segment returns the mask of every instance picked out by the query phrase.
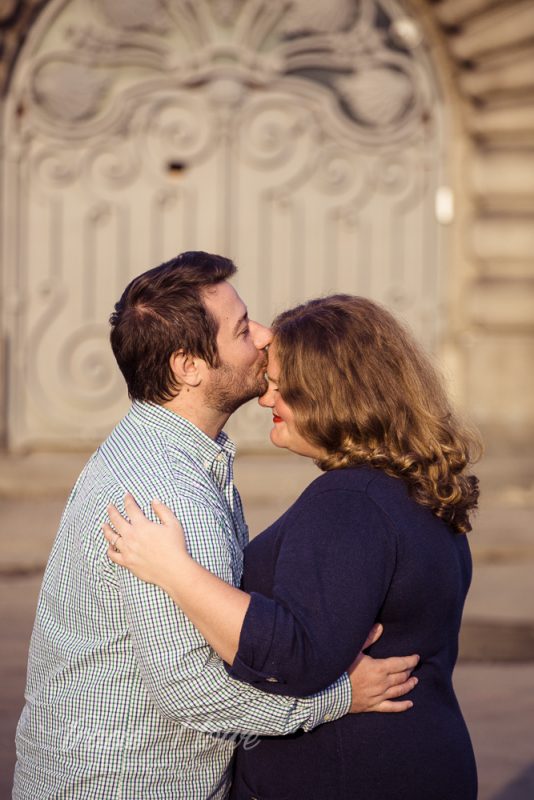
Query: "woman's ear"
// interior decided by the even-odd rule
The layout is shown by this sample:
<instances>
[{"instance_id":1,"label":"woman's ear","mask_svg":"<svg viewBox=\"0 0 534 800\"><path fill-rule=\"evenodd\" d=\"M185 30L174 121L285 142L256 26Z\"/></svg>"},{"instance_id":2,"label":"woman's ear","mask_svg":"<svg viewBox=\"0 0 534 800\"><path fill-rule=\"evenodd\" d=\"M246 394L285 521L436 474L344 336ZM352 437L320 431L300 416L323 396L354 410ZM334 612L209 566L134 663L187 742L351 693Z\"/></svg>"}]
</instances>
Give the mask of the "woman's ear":
<instances>
[{"instance_id":1,"label":"woman's ear","mask_svg":"<svg viewBox=\"0 0 534 800\"><path fill-rule=\"evenodd\" d=\"M199 386L202 380L204 362L202 359L194 357L181 350L175 352L170 359L170 366L173 373L178 384L193 387Z\"/></svg>"}]
</instances>

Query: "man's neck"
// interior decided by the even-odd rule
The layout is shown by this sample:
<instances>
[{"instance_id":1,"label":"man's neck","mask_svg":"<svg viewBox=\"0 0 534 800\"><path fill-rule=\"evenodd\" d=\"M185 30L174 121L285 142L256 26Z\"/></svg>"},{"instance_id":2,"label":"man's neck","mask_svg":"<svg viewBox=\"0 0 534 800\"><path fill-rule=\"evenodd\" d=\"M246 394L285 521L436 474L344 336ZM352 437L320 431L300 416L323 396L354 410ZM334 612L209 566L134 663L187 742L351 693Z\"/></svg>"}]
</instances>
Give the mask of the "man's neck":
<instances>
[{"instance_id":1,"label":"man's neck","mask_svg":"<svg viewBox=\"0 0 534 800\"><path fill-rule=\"evenodd\" d=\"M179 395L175 397L171 400L162 404L162 406L186 419L192 423L211 438L215 440L222 430L230 415L216 411L199 403L197 398L191 396L192 394L187 387L183 387Z\"/></svg>"}]
</instances>

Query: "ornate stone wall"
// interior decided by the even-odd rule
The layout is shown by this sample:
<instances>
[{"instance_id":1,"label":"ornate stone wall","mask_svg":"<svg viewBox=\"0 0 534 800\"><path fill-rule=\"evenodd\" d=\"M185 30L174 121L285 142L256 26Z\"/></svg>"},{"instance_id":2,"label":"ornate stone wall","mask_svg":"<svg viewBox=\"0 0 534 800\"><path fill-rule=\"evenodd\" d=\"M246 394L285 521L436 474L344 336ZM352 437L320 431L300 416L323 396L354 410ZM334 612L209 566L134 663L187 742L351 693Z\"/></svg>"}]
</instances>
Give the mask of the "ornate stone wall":
<instances>
[{"instance_id":1,"label":"ornate stone wall","mask_svg":"<svg viewBox=\"0 0 534 800\"><path fill-rule=\"evenodd\" d=\"M465 355L465 398L467 406L484 429L489 449L531 450L534 442L534 4L528 0L443 0L432 5L431 10L443 33L443 39L450 55L453 77L463 102L463 119L470 146L464 156L460 189L465 195L466 213L460 224L460 257L464 259L469 277L463 302L465 319L459 341Z\"/></svg>"},{"instance_id":2,"label":"ornate stone wall","mask_svg":"<svg viewBox=\"0 0 534 800\"><path fill-rule=\"evenodd\" d=\"M10 75L17 56L26 36L39 12L45 5L48 0L0 0L0 119L3 112L3 99L8 88ZM7 362L8 358L6 340L4 334L3 303L0 303L0 448L5 446L7 433L6 429L7 421ZM2 276L0 273L0 286L3 290ZM3 239L3 230L0 234ZM4 176L0 175L0 181Z\"/></svg>"},{"instance_id":3,"label":"ornate stone wall","mask_svg":"<svg viewBox=\"0 0 534 800\"><path fill-rule=\"evenodd\" d=\"M430 348L442 335L441 228L435 214L435 196L442 191L444 110L434 69L419 28L397 0L337 0L326 9L321 2L246 0L231 4L214 0L155 0L134 5L128 0L53 0L36 22L12 72L3 123L4 152L6 330L10 341L9 386L9 443L13 448L88 445L105 434L124 410L125 394L110 352L105 317L128 278L176 251L200 248L228 253L241 267L236 281L254 317L267 320L283 308L319 294L343 290L373 296L401 313ZM253 403L231 421L240 444L264 446L267 420Z\"/></svg>"},{"instance_id":4,"label":"ornate stone wall","mask_svg":"<svg viewBox=\"0 0 534 800\"><path fill-rule=\"evenodd\" d=\"M491 448L531 448L534 441L534 6L531 0L407 0L416 21L423 27L448 90L448 100L456 123L451 130L451 152L454 169L455 220L452 226L452 246L448 258L449 303L446 348L451 376L461 402L483 428ZM5 0L0 6L0 38L2 53L0 85L5 93L14 60L27 32L46 0ZM328 21L330 4L317 0L312 7ZM235 2L220 3L230 14Z\"/></svg>"}]
</instances>

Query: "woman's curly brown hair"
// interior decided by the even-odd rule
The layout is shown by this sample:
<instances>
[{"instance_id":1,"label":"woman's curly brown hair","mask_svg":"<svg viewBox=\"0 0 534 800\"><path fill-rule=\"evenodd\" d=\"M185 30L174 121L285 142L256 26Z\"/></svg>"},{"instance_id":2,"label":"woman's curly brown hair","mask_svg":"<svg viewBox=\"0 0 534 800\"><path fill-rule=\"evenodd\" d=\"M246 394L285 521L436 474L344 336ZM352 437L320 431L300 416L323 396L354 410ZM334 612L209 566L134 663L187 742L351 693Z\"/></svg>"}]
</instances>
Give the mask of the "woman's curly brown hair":
<instances>
[{"instance_id":1,"label":"woman's curly brown hair","mask_svg":"<svg viewBox=\"0 0 534 800\"><path fill-rule=\"evenodd\" d=\"M280 364L279 391L294 412L297 428L304 437L318 446L325 455L316 461L321 469L328 470L364 463L404 480L414 500L451 525L457 533L471 531L470 513L476 509L479 492L477 477L465 473L466 467L480 458L481 448L478 434L458 421L450 406L440 380L428 358L406 330L387 310L366 298L344 295L336 295L311 301L279 315L273 323L274 341Z\"/></svg>"}]
</instances>

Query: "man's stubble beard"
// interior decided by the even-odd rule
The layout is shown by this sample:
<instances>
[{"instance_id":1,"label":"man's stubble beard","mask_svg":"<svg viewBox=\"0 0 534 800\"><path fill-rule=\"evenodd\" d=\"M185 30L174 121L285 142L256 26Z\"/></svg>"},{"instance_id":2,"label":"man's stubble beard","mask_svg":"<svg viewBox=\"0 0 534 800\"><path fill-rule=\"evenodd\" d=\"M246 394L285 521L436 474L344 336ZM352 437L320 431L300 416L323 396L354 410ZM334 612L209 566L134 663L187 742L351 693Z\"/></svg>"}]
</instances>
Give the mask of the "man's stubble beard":
<instances>
[{"instance_id":1,"label":"man's stubble beard","mask_svg":"<svg viewBox=\"0 0 534 800\"><path fill-rule=\"evenodd\" d=\"M227 364L222 364L212 371L210 384L206 391L205 403L211 408L221 413L232 414L243 404L265 393L267 386L267 382L262 372L256 375L250 374L249 370L239 370Z\"/></svg>"}]
</instances>

